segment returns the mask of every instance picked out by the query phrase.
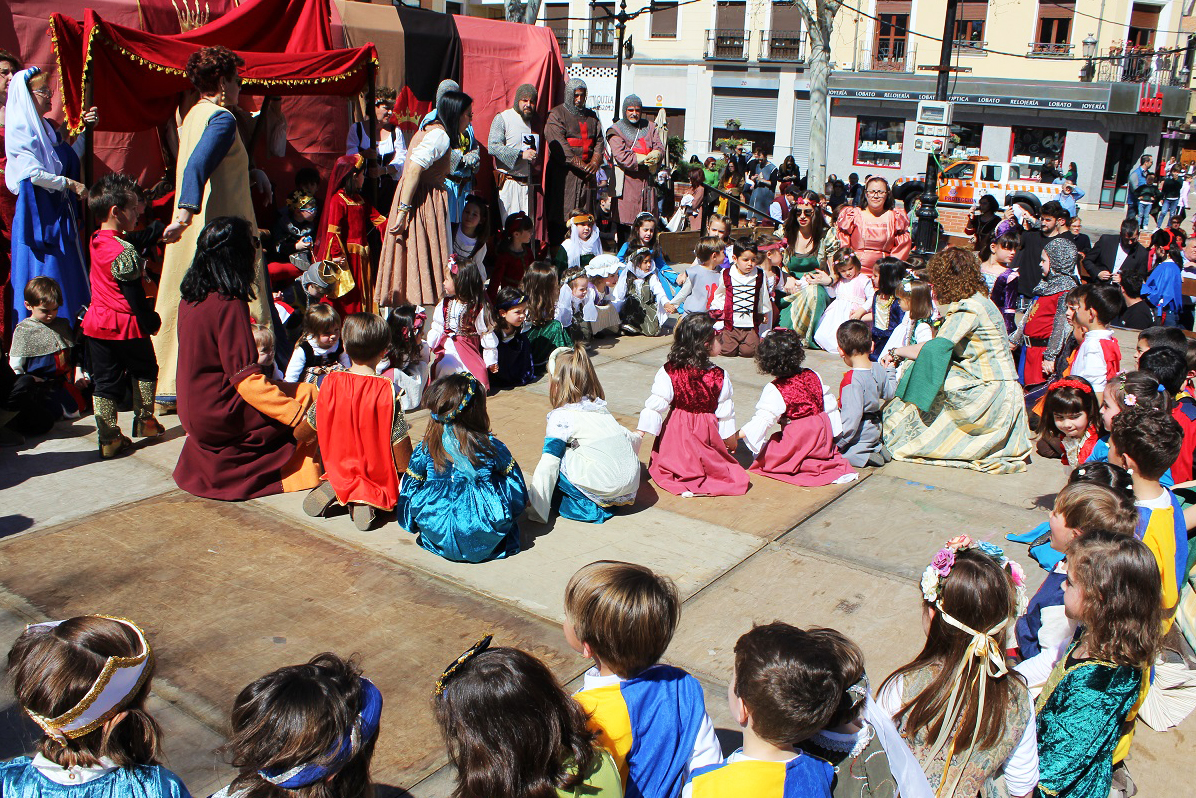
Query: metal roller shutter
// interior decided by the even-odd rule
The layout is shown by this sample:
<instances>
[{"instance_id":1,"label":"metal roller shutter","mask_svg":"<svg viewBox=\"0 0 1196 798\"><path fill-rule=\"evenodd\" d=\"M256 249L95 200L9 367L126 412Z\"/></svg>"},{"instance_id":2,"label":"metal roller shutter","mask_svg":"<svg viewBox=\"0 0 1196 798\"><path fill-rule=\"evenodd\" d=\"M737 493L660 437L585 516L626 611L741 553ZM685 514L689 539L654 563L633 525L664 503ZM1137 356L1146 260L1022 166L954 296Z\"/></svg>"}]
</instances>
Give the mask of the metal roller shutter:
<instances>
[{"instance_id":1,"label":"metal roller shutter","mask_svg":"<svg viewBox=\"0 0 1196 798\"><path fill-rule=\"evenodd\" d=\"M809 92L798 92L795 97L792 142L792 154L803 175L807 172L810 151L809 146L811 117Z\"/></svg>"},{"instance_id":2,"label":"metal roller shutter","mask_svg":"<svg viewBox=\"0 0 1196 798\"><path fill-rule=\"evenodd\" d=\"M713 97L711 116L711 126L715 128L724 128L726 119L739 119L742 130L769 132L774 132L777 124L778 99L775 92L749 92L741 91L734 94L724 93L716 93Z\"/></svg>"}]
</instances>

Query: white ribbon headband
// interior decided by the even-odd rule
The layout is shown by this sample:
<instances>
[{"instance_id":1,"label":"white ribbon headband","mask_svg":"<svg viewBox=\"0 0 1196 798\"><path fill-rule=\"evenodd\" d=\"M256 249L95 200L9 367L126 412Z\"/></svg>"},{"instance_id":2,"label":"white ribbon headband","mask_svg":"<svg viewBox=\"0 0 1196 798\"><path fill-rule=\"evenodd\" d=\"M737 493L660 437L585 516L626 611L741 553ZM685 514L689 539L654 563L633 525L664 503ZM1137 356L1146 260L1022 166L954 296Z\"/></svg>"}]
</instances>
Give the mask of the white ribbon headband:
<instances>
[{"instance_id":1,"label":"white ribbon headband","mask_svg":"<svg viewBox=\"0 0 1196 798\"><path fill-rule=\"evenodd\" d=\"M130 696L138 692L149 672L149 666L152 662L152 653L146 637L140 628L129 620L107 616L93 616L115 621L133 630L140 641L140 653L131 657L109 656L94 684L77 705L55 718L47 718L27 709L27 714L52 738L64 745L68 740L81 737L93 731L111 718ZM64 621L53 621L26 626L26 630L42 627L55 628Z\"/></svg>"}]
</instances>

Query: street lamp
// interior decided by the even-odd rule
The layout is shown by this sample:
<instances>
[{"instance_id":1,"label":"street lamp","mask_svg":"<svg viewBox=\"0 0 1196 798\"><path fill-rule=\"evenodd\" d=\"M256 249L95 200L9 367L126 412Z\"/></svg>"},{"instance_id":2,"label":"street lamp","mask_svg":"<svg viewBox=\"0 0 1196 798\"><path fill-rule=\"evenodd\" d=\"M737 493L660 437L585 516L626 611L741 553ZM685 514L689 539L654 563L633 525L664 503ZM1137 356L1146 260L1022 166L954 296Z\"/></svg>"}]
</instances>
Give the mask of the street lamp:
<instances>
[{"instance_id":1,"label":"street lamp","mask_svg":"<svg viewBox=\"0 0 1196 798\"><path fill-rule=\"evenodd\" d=\"M1091 32L1082 42L1082 48L1083 56L1086 60L1085 64L1081 71L1080 80L1083 82L1092 82L1095 72L1095 65L1093 60L1097 54L1098 41Z\"/></svg>"}]
</instances>

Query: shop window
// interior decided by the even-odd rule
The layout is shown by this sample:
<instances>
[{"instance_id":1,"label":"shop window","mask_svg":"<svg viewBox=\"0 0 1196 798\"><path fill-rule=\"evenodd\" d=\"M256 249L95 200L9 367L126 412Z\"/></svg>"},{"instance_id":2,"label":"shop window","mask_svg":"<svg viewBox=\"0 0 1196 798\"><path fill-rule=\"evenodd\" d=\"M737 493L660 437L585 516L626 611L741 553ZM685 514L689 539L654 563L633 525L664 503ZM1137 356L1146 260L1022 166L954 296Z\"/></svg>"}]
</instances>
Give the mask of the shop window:
<instances>
[{"instance_id":1,"label":"shop window","mask_svg":"<svg viewBox=\"0 0 1196 798\"><path fill-rule=\"evenodd\" d=\"M947 157L959 159L980 155L980 150L983 125L979 123L954 123L951 127L951 136L947 151Z\"/></svg>"},{"instance_id":2,"label":"shop window","mask_svg":"<svg viewBox=\"0 0 1196 798\"><path fill-rule=\"evenodd\" d=\"M1012 131L1011 163L1023 165L1022 173L1028 172L1028 179L1038 179L1043 165L1049 159L1054 160L1062 157L1066 133L1065 129L1033 127L1023 127L1013 126Z\"/></svg>"},{"instance_id":3,"label":"shop window","mask_svg":"<svg viewBox=\"0 0 1196 798\"><path fill-rule=\"evenodd\" d=\"M905 120L897 118L858 117L856 148L853 164L860 166L872 166L888 168L899 168L901 164Z\"/></svg>"},{"instance_id":4,"label":"shop window","mask_svg":"<svg viewBox=\"0 0 1196 798\"><path fill-rule=\"evenodd\" d=\"M677 2L658 2L653 5L654 11L650 17L650 32L651 38L675 38L677 35L679 11Z\"/></svg>"}]
</instances>

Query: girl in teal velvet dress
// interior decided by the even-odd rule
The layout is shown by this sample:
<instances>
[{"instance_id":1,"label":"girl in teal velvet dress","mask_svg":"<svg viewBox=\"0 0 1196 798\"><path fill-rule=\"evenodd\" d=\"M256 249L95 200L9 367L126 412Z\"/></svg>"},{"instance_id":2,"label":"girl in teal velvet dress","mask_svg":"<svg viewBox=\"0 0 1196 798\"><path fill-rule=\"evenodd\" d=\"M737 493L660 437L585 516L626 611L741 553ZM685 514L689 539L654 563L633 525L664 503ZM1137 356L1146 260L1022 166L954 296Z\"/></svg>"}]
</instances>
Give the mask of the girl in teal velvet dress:
<instances>
[{"instance_id":1,"label":"girl in teal velvet dress","mask_svg":"<svg viewBox=\"0 0 1196 798\"><path fill-rule=\"evenodd\" d=\"M6 798L191 798L181 779L158 763L161 753L160 728L145 709L155 662L144 632L130 621L95 615L29 625L13 645L8 661L15 695L22 708L45 734L35 745L35 757L22 756L0 765L0 794Z\"/></svg>"},{"instance_id":2,"label":"girl in teal velvet dress","mask_svg":"<svg viewBox=\"0 0 1196 798\"><path fill-rule=\"evenodd\" d=\"M422 442L415 449L403 477L396 509L399 525L416 536L418 545L447 559L462 562L478 562L510 556L520 551L518 517L527 505L527 492L522 472L507 447L491 435L484 387L469 373L453 373L436 380L426 392L426 405L432 413Z\"/></svg>"},{"instance_id":3,"label":"girl in teal velvet dress","mask_svg":"<svg viewBox=\"0 0 1196 798\"><path fill-rule=\"evenodd\" d=\"M1083 625L1078 639L1068 646L1045 684L1036 706L1040 772L1037 796L1081 798L1109 795L1113 769L1127 754L1136 717L1149 685L1149 670L1159 646L1162 608L1161 577L1155 558L1143 543L1131 537L1092 529L1072 543L1067 553L1067 579L1063 584L1066 616Z\"/></svg>"}]
</instances>

